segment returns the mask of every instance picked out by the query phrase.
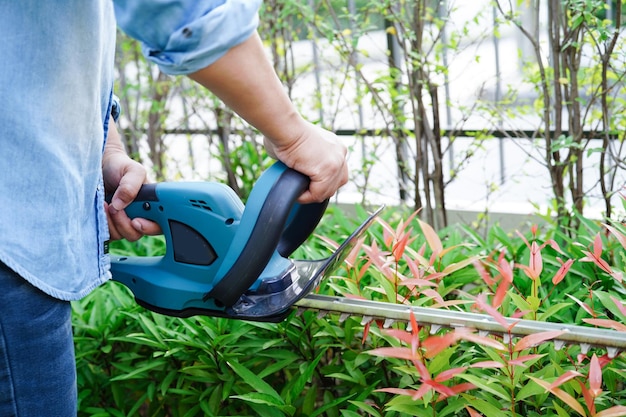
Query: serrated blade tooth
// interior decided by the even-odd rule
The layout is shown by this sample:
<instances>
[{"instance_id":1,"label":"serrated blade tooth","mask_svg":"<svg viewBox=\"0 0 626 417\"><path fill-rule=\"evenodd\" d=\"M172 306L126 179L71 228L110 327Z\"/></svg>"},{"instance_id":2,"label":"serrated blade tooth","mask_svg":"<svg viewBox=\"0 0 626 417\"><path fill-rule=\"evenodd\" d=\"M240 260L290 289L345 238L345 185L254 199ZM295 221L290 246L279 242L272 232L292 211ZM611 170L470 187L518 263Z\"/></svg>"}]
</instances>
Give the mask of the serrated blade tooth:
<instances>
[{"instance_id":1,"label":"serrated blade tooth","mask_svg":"<svg viewBox=\"0 0 626 417\"><path fill-rule=\"evenodd\" d=\"M302 314L308 309L304 308L298 307L296 312L296 316L298 317L303 315Z\"/></svg>"},{"instance_id":2,"label":"serrated blade tooth","mask_svg":"<svg viewBox=\"0 0 626 417\"><path fill-rule=\"evenodd\" d=\"M440 325L434 324L432 325L431 325L429 333L432 335L436 333L440 330L441 330L442 326Z\"/></svg>"},{"instance_id":3,"label":"serrated blade tooth","mask_svg":"<svg viewBox=\"0 0 626 417\"><path fill-rule=\"evenodd\" d=\"M484 330L480 330L479 329L478 334L481 337L486 337L490 335L489 331Z\"/></svg>"},{"instance_id":4,"label":"serrated blade tooth","mask_svg":"<svg viewBox=\"0 0 626 417\"><path fill-rule=\"evenodd\" d=\"M320 319L325 317L329 312L325 310L320 310L319 312L318 310L317 318Z\"/></svg>"},{"instance_id":5,"label":"serrated blade tooth","mask_svg":"<svg viewBox=\"0 0 626 417\"><path fill-rule=\"evenodd\" d=\"M511 339L511 335L507 333L506 333L502 335L503 343L504 344L506 345L510 343Z\"/></svg>"},{"instance_id":6,"label":"serrated blade tooth","mask_svg":"<svg viewBox=\"0 0 626 417\"><path fill-rule=\"evenodd\" d=\"M614 347L610 347L608 348L607 349L607 354L610 359L612 359L616 357L619 352L619 349Z\"/></svg>"},{"instance_id":7,"label":"serrated blade tooth","mask_svg":"<svg viewBox=\"0 0 626 417\"><path fill-rule=\"evenodd\" d=\"M339 318L339 322L342 323L346 321L350 316L350 314L348 313L342 313Z\"/></svg>"},{"instance_id":8,"label":"serrated blade tooth","mask_svg":"<svg viewBox=\"0 0 626 417\"><path fill-rule=\"evenodd\" d=\"M369 316L363 316L362 320L361 321L361 325L365 325L369 323L373 320L373 317Z\"/></svg>"},{"instance_id":9,"label":"serrated blade tooth","mask_svg":"<svg viewBox=\"0 0 626 417\"><path fill-rule=\"evenodd\" d=\"M556 351L558 351L562 349L565 345L565 341L561 340L554 340L554 347Z\"/></svg>"},{"instance_id":10,"label":"serrated blade tooth","mask_svg":"<svg viewBox=\"0 0 626 417\"><path fill-rule=\"evenodd\" d=\"M588 343L580 343L581 353L586 355L588 352L590 348L590 344Z\"/></svg>"},{"instance_id":11,"label":"serrated blade tooth","mask_svg":"<svg viewBox=\"0 0 626 417\"><path fill-rule=\"evenodd\" d=\"M387 329L388 328L389 328L394 324L395 320L393 319L385 319L384 323L383 324L383 328Z\"/></svg>"},{"instance_id":12,"label":"serrated blade tooth","mask_svg":"<svg viewBox=\"0 0 626 417\"><path fill-rule=\"evenodd\" d=\"M407 322L406 331L408 332L412 332L412 326L411 322Z\"/></svg>"}]
</instances>

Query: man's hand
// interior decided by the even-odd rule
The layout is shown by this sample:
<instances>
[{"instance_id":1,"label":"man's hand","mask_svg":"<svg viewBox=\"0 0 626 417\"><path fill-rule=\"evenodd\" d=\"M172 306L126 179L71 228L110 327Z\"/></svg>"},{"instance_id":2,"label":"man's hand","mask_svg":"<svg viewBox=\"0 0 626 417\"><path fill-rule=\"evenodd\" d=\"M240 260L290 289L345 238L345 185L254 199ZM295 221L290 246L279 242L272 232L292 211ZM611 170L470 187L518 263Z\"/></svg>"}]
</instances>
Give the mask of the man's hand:
<instances>
[{"instance_id":1,"label":"man's hand","mask_svg":"<svg viewBox=\"0 0 626 417\"><path fill-rule=\"evenodd\" d=\"M280 160L293 169L309 177L311 181L308 189L299 197L298 201L303 204L322 201L332 196L348 179L347 160L347 150L334 133L304 121L304 126L302 134L287 146L280 146L270 138L266 137L264 141L265 146L270 156Z\"/></svg>"},{"instance_id":2,"label":"man's hand","mask_svg":"<svg viewBox=\"0 0 626 417\"><path fill-rule=\"evenodd\" d=\"M124 239L131 241L135 241L145 235L156 235L161 233L160 227L156 223L141 218L129 219L124 210L135 198L141 186L146 181L146 171L142 165L128 157L123 147L116 126L111 120L107 141L104 152L102 168L104 181L107 192L112 192L113 196L110 204L105 203L105 207L111 239L115 240Z\"/></svg>"}]
</instances>

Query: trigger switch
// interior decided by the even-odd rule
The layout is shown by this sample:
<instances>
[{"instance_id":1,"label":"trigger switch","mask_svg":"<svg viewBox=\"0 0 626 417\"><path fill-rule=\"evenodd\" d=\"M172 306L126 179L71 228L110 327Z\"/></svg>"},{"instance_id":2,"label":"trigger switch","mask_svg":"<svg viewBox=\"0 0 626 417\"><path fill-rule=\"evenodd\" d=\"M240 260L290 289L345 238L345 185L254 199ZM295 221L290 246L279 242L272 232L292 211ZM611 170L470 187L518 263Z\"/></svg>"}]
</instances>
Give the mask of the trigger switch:
<instances>
[{"instance_id":1,"label":"trigger switch","mask_svg":"<svg viewBox=\"0 0 626 417\"><path fill-rule=\"evenodd\" d=\"M172 239L174 258L176 262L203 266L207 266L213 263L217 257L216 253L210 244L201 234L191 227L178 221L170 220L169 223Z\"/></svg>"}]
</instances>

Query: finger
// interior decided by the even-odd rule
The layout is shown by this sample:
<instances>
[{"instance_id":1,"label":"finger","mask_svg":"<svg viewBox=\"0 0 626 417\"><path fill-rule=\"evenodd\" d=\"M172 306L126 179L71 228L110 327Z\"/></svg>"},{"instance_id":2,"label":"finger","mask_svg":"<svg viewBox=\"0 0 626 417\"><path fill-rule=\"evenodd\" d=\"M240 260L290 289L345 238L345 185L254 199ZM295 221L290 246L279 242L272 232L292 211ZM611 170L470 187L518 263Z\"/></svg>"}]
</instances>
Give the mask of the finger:
<instances>
[{"instance_id":1,"label":"finger","mask_svg":"<svg viewBox=\"0 0 626 417\"><path fill-rule=\"evenodd\" d=\"M117 187L111 200L111 210L115 212L121 211L129 205L135 198L145 180L145 170L138 164L133 163L128 168L122 177Z\"/></svg>"},{"instance_id":2,"label":"finger","mask_svg":"<svg viewBox=\"0 0 626 417\"><path fill-rule=\"evenodd\" d=\"M134 229L140 232L145 235L149 235L153 236L162 234L162 231L158 223L142 218L136 218L131 220L131 223Z\"/></svg>"},{"instance_id":3,"label":"finger","mask_svg":"<svg viewBox=\"0 0 626 417\"><path fill-rule=\"evenodd\" d=\"M124 210L118 210L109 205L107 210L109 221L109 228L112 240L123 238L131 242L139 239L145 234L141 231L136 229Z\"/></svg>"}]
</instances>

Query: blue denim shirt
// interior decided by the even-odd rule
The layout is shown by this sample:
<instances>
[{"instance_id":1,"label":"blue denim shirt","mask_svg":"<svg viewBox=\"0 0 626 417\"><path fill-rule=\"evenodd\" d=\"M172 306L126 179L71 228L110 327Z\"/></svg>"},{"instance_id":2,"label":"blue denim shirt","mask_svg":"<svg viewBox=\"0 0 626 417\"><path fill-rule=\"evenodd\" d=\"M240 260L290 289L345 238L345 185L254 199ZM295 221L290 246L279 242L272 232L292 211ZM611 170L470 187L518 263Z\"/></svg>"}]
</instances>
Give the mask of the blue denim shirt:
<instances>
[{"instance_id":1,"label":"blue denim shirt","mask_svg":"<svg viewBox=\"0 0 626 417\"><path fill-rule=\"evenodd\" d=\"M217 60L231 47L248 38L256 28L259 0L214 1L186 0L61 0L52 2L36 0L3 1L0 16L0 33L2 57L0 65L0 96L3 106L0 116L0 260L34 285L55 298L77 300L110 278L108 256L103 248L108 236L106 217L103 210L102 155L111 106L116 23L130 35L140 40L147 56L168 74L185 74L202 68Z\"/></svg>"}]
</instances>

